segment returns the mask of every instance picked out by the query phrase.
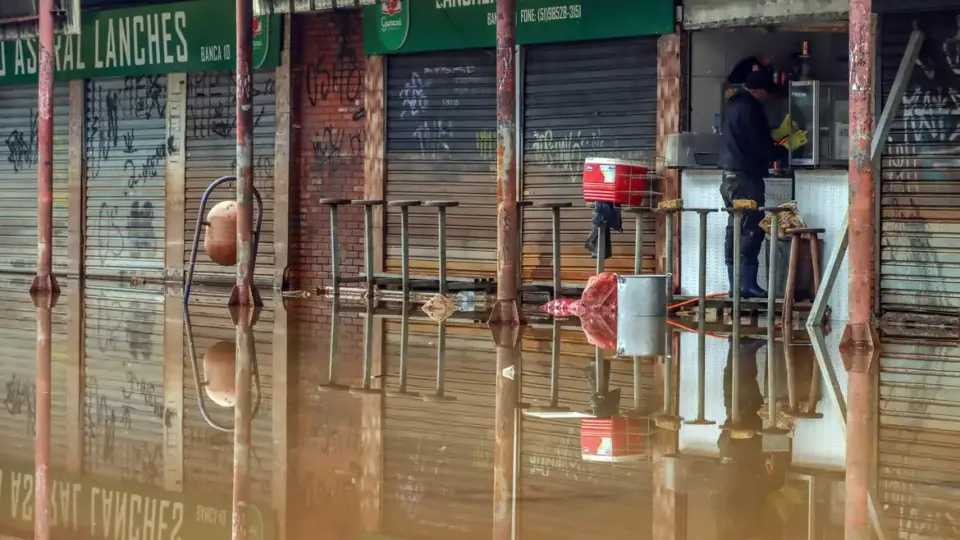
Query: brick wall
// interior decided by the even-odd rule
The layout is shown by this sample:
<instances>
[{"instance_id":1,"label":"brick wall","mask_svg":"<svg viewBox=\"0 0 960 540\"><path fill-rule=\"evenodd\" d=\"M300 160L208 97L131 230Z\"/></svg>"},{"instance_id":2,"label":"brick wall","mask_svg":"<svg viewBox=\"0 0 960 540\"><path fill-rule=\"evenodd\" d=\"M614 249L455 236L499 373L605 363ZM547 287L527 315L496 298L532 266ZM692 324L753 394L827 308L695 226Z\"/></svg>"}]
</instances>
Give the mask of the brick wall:
<instances>
[{"instance_id":1,"label":"brick wall","mask_svg":"<svg viewBox=\"0 0 960 540\"><path fill-rule=\"evenodd\" d=\"M293 158L291 196L291 287L308 291L328 285L331 272L329 210L317 202L323 198L363 199L364 174L363 170L364 114L363 78L364 72L360 11L344 11L325 14L294 17L293 30ZM363 214L361 208L341 207L339 229L343 275L355 275L363 269Z\"/></svg>"}]
</instances>

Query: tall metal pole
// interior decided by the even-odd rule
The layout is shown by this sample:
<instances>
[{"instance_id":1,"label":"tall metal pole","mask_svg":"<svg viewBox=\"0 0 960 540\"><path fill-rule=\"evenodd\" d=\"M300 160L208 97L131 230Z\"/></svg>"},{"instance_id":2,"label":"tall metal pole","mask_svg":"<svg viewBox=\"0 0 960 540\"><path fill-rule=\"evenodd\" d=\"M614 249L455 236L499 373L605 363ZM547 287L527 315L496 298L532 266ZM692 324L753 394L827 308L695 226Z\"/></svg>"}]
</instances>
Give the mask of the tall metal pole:
<instances>
[{"instance_id":1,"label":"tall metal pole","mask_svg":"<svg viewBox=\"0 0 960 540\"><path fill-rule=\"evenodd\" d=\"M236 331L235 399L233 485L232 526L232 540L247 540L250 535L248 519L250 476L252 405L252 370L254 369L255 357L253 330L253 309L241 304L238 310L239 315L235 317Z\"/></svg>"},{"instance_id":2,"label":"tall metal pole","mask_svg":"<svg viewBox=\"0 0 960 540\"><path fill-rule=\"evenodd\" d=\"M52 234L53 174L52 165L53 143L53 105L54 49L53 0L39 0L39 38L40 56L38 82L38 245L37 273L31 287L31 291L60 291L52 273Z\"/></svg>"},{"instance_id":3,"label":"tall metal pole","mask_svg":"<svg viewBox=\"0 0 960 540\"><path fill-rule=\"evenodd\" d=\"M874 286L875 223L873 210L875 185L871 157L871 142L874 128L873 101L874 92L873 79L875 48L872 0L851 0L849 22L850 105L849 110L850 139L849 182L849 317L841 342L841 355L848 373L845 521L845 538L860 540L870 537L869 503L872 459L871 426L874 410L871 390L878 373L879 337L872 321Z\"/></svg>"},{"instance_id":4,"label":"tall metal pole","mask_svg":"<svg viewBox=\"0 0 960 540\"><path fill-rule=\"evenodd\" d=\"M236 0L236 75L237 197L238 212L237 217L237 280L230 299L230 305L263 305L253 285L253 209L252 205L253 191L253 154L252 53L252 37L253 15L252 0Z\"/></svg>"},{"instance_id":5,"label":"tall metal pole","mask_svg":"<svg viewBox=\"0 0 960 540\"><path fill-rule=\"evenodd\" d=\"M519 244L517 237L520 233L520 224L517 219L517 189L515 145L517 138L516 107L515 34L516 0L497 0L497 22L497 160L498 272L497 303L490 317L490 323L520 324L522 319L517 300L518 293L517 268L519 261Z\"/></svg>"},{"instance_id":6,"label":"tall metal pole","mask_svg":"<svg viewBox=\"0 0 960 540\"><path fill-rule=\"evenodd\" d=\"M56 300L56 293L44 291L32 295L36 311L36 325L35 424L35 511L34 536L36 540L50 540L52 512L50 467L51 419L52 408L51 393L52 363L51 335L52 331L52 310Z\"/></svg>"}]
</instances>

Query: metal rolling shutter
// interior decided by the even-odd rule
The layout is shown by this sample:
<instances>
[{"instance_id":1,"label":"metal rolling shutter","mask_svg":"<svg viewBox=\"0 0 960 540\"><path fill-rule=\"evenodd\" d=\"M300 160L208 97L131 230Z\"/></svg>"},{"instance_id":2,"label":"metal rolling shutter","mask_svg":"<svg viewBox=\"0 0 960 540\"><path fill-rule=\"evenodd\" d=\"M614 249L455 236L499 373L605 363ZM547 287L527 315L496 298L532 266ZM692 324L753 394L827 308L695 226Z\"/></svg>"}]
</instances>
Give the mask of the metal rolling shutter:
<instances>
[{"instance_id":1,"label":"metal rolling shutter","mask_svg":"<svg viewBox=\"0 0 960 540\"><path fill-rule=\"evenodd\" d=\"M3 155L0 159L0 181L4 189L4 196L0 200L0 272L35 273L37 250L37 177L38 155L37 85L0 86L0 133L4 138ZM53 262L55 270L63 271L67 265L67 197L69 134L69 84L59 83L54 86L54 148L53 153L54 195Z\"/></svg>"},{"instance_id":2,"label":"metal rolling shutter","mask_svg":"<svg viewBox=\"0 0 960 540\"><path fill-rule=\"evenodd\" d=\"M635 538L639 531L651 531L652 467L648 460L629 463L594 463L581 460L580 420L524 418L522 426L521 441L520 490L523 501L520 506L521 537L575 539L594 536L613 539ZM581 330L562 330L561 335L561 364L559 380L559 405L574 411L588 410L593 389L585 375L585 369L594 358L595 348L588 344ZM548 406L550 398L552 329L536 328L524 341L523 364L523 401L535 406ZM632 409L634 389L633 361L614 359L611 364L610 389L621 388L620 410ZM656 407L653 364L641 363L640 403L644 410Z\"/></svg>"},{"instance_id":3,"label":"metal rolling shutter","mask_svg":"<svg viewBox=\"0 0 960 540\"><path fill-rule=\"evenodd\" d=\"M586 207L582 195L583 160L588 157L624 158L650 161L655 151L657 124L657 37L644 37L526 47L523 61L523 146L522 199L534 201L565 201L573 203L574 208L562 210L563 278L568 284L583 283L594 273L595 261L583 245L591 230L592 210ZM527 208L523 222L523 280L548 281L552 279L551 212ZM634 216L624 215L624 234L613 233L613 257L605 262L608 271L633 273ZM654 268L654 234L647 234L644 246L644 268Z\"/></svg>"},{"instance_id":4,"label":"metal rolling shutter","mask_svg":"<svg viewBox=\"0 0 960 540\"><path fill-rule=\"evenodd\" d=\"M491 485L493 475L494 422L496 372L494 344L485 326L459 326L448 323L446 336L445 394L458 397L458 401L446 403L430 403L415 399L386 397L384 409L384 461L385 473L384 529L387 534L401 537L420 538L440 534L447 539L488 537L492 526ZM426 394L434 391L436 369L438 328L436 324L410 321L408 353L408 391ZM396 389L399 370L400 321L388 321L385 325L387 389Z\"/></svg>"},{"instance_id":5,"label":"metal rolling shutter","mask_svg":"<svg viewBox=\"0 0 960 540\"><path fill-rule=\"evenodd\" d=\"M212 182L223 176L234 176L236 172L236 117L235 74L231 71L189 74L187 83L186 182L185 223L185 244L184 261L188 264L202 195ZM274 263L273 231L274 203L274 164L276 132L275 97L275 71L269 70L254 73L254 137L253 142L254 184L264 201L264 216L254 278L261 283L271 283ZM230 283L235 280L235 270L218 266L202 253L202 237L194 281ZM206 208L207 212L221 201L236 199L236 182L228 182L217 189L209 199ZM254 220L257 208L254 204Z\"/></svg>"},{"instance_id":6,"label":"metal rolling shutter","mask_svg":"<svg viewBox=\"0 0 960 540\"><path fill-rule=\"evenodd\" d=\"M36 311L28 292L33 278L28 276L7 276L0 285L0 298L4 306L0 319L0 339L4 344L4 356L0 368L2 407L0 411L0 433L4 442L0 447L0 459L21 463L33 463L36 420L36 355L37 333ZM71 285L62 280L60 301L54 309L51 332L52 346L52 370L51 393L52 404L51 433L51 459L54 467L65 468L67 451L66 427L67 393L67 352L65 348L67 329L66 288Z\"/></svg>"},{"instance_id":7,"label":"metal rolling shutter","mask_svg":"<svg viewBox=\"0 0 960 540\"><path fill-rule=\"evenodd\" d=\"M163 360L164 302L162 285L156 284L134 287L112 281L88 282L84 290L85 306L85 404L84 459L85 471L95 475L144 484L163 485L163 423L164 401L162 369Z\"/></svg>"},{"instance_id":8,"label":"metal rolling shutter","mask_svg":"<svg viewBox=\"0 0 960 540\"><path fill-rule=\"evenodd\" d=\"M135 277L159 281L163 279L166 140L165 114L166 100L166 76L147 76L91 80L86 83L86 199L85 270L87 275L97 277Z\"/></svg>"},{"instance_id":9,"label":"metal rolling shutter","mask_svg":"<svg viewBox=\"0 0 960 540\"><path fill-rule=\"evenodd\" d=\"M447 263L450 276L489 277L496 275L496 210L497 198L496 175L496 77L495 54L492 49L429 54L392 56L388 58L386 195L388 200L457 200L461 206L447 211ZM410 212L410 267L414 275L436 276L437 264L437 210L430 208L413 208ZM401 261L400 209L389 208L386 222L386 264L388 272L399 273Z\"/></svg>"},{"instance_id":10,"label":"metal rolling shutter","mask_svg":"<svg viewBox=\"0 0 960 540\"><path fill-rule=\"evenodd\" d=\"M185 335L184 350L184 484L185 491L207 495L213 498L229 498L233 483L233 466L234 436L232 432L223 432L209 425L200 413L189 348ZM254 329L255 349L263 396L259 410L253 420L251 443L251 495L255 502L269 504L272 478L273 442L271 402L272 396L272 377L273 309L271 297L264 299L264 308ZM201 383L205 379L203 358L210 347L223 340L235 348L236 330L228 311L223 308L224 298L229 294L229 290L215 291L198 291L191 295L190 316ZM211 418L220 425L232 428L234 424L234 409L221 407L204 394L205 403Z\"/></svg>"},{"instance_id":11,"label":"metal rolling shutter","mask_svg":"<svg viewBox=\"0 0 960 540\"><path fill-rule=\"evenodd\" d=\"M956 249L956 240L960 232L960 172L957 160L956 146L960 133L960 109L956 98L960 85L954 72L956 49L956 11L921 15L917 17L885 16L882 20L881 53L881 76L884 101L889 94L915 19L926 33L927 42L913 73L883 153L881 182L880 307L884 313L958 314L960 310L960 257Z\"/></svg>"},{"instance_id":12,"label":"metal rolling shutter","mask_svg":"<svg viewBox=\"0 0 960 540\"><path fill-rule=\"evenodd\" d=\"M956 449L960 443L960 409L956 397L960 376L957 366L960 361L960 350L955 343L933 344L929 342L899 339L886 341L883 345L880 380L879 473L879 494L888 527L895 528L894 535L900 538L955 538L960 536L960 520L956 517L960 507L960 494L956 487L960 482L960 468L956 456Z\"/></svg>"}]
</instances>

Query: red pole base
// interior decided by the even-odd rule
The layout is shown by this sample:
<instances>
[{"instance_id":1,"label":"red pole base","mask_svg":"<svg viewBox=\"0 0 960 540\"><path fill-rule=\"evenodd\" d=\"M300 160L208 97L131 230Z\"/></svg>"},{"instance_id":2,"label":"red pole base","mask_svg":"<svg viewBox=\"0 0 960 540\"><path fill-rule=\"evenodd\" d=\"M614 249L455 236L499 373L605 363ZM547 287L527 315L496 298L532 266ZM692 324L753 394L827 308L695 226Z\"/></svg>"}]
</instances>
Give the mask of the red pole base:
<instances>
[{"instance_id":1,"label":"red pole base","mask_svg":"<svg viewBox=\"0 0 960 540\"><path fill-rule=\"evenodd\" d=\"M31 295L42 292L60 293L60 290L56 278L52 275L43 276L37 275L33 281L30 290Z\"/></svg>"},{"instance_id":2,"label":"red pole base","mask_svg":"<svg viewBox=\"0 0 960 540\"><path fill-rule=\"evenodd\" d=\"M251 299L254 306L261 307L263 306L263 301L256 287L252 283L247 292L246 298ZM228 305L235 306L240 304L240 285L234 285L229 300Z\"/></svg>"}]
</instances>

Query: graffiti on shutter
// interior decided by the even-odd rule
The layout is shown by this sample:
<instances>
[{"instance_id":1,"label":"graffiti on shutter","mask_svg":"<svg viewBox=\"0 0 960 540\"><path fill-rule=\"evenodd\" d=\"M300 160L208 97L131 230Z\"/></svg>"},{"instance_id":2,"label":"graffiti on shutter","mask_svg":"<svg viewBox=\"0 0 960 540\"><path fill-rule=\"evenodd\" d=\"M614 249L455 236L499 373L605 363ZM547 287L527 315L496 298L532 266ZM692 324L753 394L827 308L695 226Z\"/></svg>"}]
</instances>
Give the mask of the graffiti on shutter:
<instances>
[{"instance_id":1,"label":"graffiti on shutter","mask_svg":"<svg viewBox=\"0 0 960 540\"><path fill-rule=\"evenodd\" d=\"M4 307L0 320L0 339L4 344L4 360L0 366L0 398L2 405L0 412L0 436L5 441L0 447L0 459L10 461L33 462L36 427L36 367L37 327L36 310L31 299L24 291L28 290L32 282L32 276L6 276L0 284L0 299ZM54 466L64 467L66 463L67 376L66 372L67 352L65 348L67 315L66 290L74 284L61 280L61 299L53 312L51 333L52 363L51 398L52 402L51 435L51 459Z\"/></svg>"},{"instance_id":2,"label":"graffiti on shutter","mask_svg":"<svg viewBox=\"0 0 960 540\"><path fill-rule=\"evenodd\" d=\"M584 283L594 272L596 262L583 245L591 230L591 210L583 203L582 182L584 159L591 157L632 159L651 164L656 142L657 72L657 38L633 38L582 43L532 46L524 49L523 72L523 114L522 199L537 202L560 201L573 203L573 208L562 210L561 221L564 283ZM550 212L529 208L523 214L523 273L525 281L548 281L552 279L552 218ZM634 261L634 218L624 215L624 233L612 233L614 256L606 261L607 271L632 273ZM644 268L651 271L654 266L653 222L648 220L644 246Z\"/></svg>"},{"instance_id":3,"label":"graffiti on shutter","mask_svg":"<svg viewBox=\"0 0 960 540\"><path fill-rule=\"evenodd\" d=\"M497 197L496 174L496 68L493 50L391 56L388 61L386 194L389 200L456 200L461 206L447 210L447 263L450 276L478 277L494 276L496 272L496 211ZM436 208L411 208L410 213L410 252L412 273L435 277L437 265L437 225ZM387 268L389 272L400 272L400 209L390 208L386 214Z\"/></svg>"},{"instance_id":4,"label":"graffiti on shutter","mask_svg":"<svg viewBox=\"0 0 960 540\"><path fill-rule=\"evenodd\" d=\"M164 231L166 140L165 112L166 104L166 81L164 76L144 76L87 81L86 88L86 203L85 265L88 276L162 280L164 261Z\"/></svg>"},{"instance_id":5,"label":"graffiti on shutter","mask_svg":"<svg viewBox=\"0 0 960 540\"><path fill-rule=\"evenodd\" d=\"M4 196L0 202L0 243L4 248L0 254L0 272L35 273L37 253L37 180L38 144L37 89L35 85L15 85L0 88L0 137L4 137L0 150L0 173L4 180ZM59 83L54 86L54 147L53 164L54 186L53 262L55 270L64 270L67 265L67 195L69 136L69 84Z\"/></svg>"},{"instance_id":6,"label":"graffiti on shutter","mask_svg":"<svg viewBox=\"0 0 960 540\"><path fill-rule=\"evenodd\" d=\"M84 465L87 472L118 480L163 486L163 428L164 406L162 373L164 314L162 285L154 284L136 288L113 281L86 282L84 293L85 330L85 372Z\"/></svg>"},{"instance_id":7,"label":"graffiti on shutter","mask_svg":"<svg viewBox=\"0 0 960 540\"><path fill-rule=\"evenodd\" d=\"M189 74L187 80L186 181L185 219L184 224L186 239L184 261L188 264L202 195L209 185L220 177L236 175L236 111L235 76L232 71ZM258 281L272 279L274 262L273 232L274 200L274 181L273 176L276 133L275 98L275 72L271 70L254 73L253 80L254 127L253 146L254 184L263 199L264 207L263 223L256 263L256 277ZM202 251L202 236L194 280L198 282L235 282L235 269L216 266ZM231 181L220 186L209 199L206 206L207 213L219 202L236 199L236 183Z\"/></svg>"}]
</instances>

